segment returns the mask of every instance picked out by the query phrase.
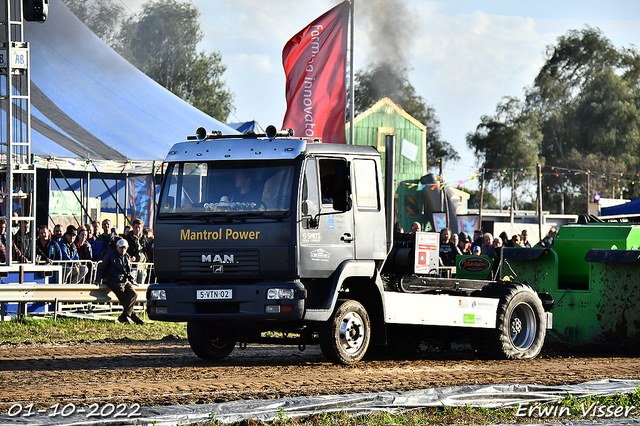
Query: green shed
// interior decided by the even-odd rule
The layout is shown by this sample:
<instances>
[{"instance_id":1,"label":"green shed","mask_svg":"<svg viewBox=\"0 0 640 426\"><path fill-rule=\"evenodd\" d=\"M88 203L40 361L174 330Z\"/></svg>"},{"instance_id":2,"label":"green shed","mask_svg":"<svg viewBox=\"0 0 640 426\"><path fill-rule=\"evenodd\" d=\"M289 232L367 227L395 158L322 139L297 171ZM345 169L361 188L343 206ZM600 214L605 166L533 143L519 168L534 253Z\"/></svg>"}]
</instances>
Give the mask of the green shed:
<instances>
[{"instance_id":1,"label":"green shed","mask_svg":"<svg viewBox=\"0 0 640 426\"><path fill-rule=\"evenodd\" d=\"M395 135L395 171L394 184L396 188L402 181L418 180L427 173L426 140L427 133L426 126L419 122L387 98L383 98L366 111L356 117L354 123L354 144L372 146L376 147L381 154L383 166L385 159L385 135ZM348 136L350 122L346 126Z\"/></svg>"}]
</instances>

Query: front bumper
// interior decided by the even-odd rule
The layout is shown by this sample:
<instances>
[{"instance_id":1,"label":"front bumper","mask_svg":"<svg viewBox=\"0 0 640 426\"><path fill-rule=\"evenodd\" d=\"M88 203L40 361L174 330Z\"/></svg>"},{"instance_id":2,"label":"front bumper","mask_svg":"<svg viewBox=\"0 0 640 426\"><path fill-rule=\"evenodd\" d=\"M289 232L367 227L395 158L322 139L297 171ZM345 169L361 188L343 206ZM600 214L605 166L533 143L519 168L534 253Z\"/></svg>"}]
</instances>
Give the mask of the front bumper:
<instances>
[{"instance_id":1,"label":"front bumper","mask_svg":"<svg viewBox=\"0 0 640 426\"><path fill-rule=\"evenodd\" d=\"M208 321L242 323L251 323L257 321L294 321L302 319L304 312L306 293L304 286L299 282L262 282L254 284L212 285L167 284L151 284L147 291L147 310L150 319L160 321L180 322L189 321ZM274 288L294 289L294 298L271 300L267 299L267 291ZM197 294L217 295L225 294L229 290L232 297L225 299L198 299ZM150 293L155 290L164 290L167 300L153 300Z\"/></svg>"}]
</instances>

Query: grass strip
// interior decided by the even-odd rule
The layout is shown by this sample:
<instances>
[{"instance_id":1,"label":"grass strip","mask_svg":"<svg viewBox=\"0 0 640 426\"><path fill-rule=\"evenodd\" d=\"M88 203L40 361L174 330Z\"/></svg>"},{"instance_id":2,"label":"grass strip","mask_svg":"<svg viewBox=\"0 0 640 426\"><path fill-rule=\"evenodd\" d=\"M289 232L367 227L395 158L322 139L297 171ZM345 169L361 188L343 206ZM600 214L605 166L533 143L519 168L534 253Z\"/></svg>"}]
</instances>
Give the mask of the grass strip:
<instances>
[{"instance_id":1,"label":"grass strip","mask_svg":"<svg viewBox=\"0 0 640 426\"><path fill-rule=\"evenodd\" d=\"M130 325L109 321L100 321L74 318L42 319L30 317L23 320L0 321L0 344L4 345L11 344L52 344L132 340L159 340L169 338L186 338L186 323L150 322L142 326Z\"/></svg>"}]
</instances>

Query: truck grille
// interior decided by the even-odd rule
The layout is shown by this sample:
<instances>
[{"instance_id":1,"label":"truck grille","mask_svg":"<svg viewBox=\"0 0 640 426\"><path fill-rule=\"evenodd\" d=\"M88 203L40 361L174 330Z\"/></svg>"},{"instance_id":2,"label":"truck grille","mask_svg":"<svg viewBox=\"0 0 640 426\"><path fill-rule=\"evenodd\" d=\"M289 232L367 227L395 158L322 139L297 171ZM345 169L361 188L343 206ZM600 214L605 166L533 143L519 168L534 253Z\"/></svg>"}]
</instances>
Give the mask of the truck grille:
<instances>
[{"instance_id":1,"label":"truck grille","mask_svg":"<svg viewBox=\"0 0 640 426\"><path fill-rule=\"evenodd\" d=\"M221 278L236 275L257 275L259 272L259 254L257 250L247 250L217 251L219 252L199 250L200 251L181 251L179 261L181 273L190 274L209 275L217 275Z\"/></svg>"}]
</instances>

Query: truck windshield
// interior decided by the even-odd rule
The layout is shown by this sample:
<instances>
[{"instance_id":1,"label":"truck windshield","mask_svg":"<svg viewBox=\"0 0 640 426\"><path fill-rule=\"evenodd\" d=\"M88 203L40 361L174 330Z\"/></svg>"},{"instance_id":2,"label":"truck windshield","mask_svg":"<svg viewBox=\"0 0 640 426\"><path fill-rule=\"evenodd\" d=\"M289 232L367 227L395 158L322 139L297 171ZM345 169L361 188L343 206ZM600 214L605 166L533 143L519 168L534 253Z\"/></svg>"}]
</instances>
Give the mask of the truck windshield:
<instances>
[{"instance_id":1,"label":"truck windshield","mask_svg":"<svg viewBox=\"0 0 640 426\"><path fill-rule=\"evenodd\" d=\"M290 209L295 162L291 160L272 160L270 161L222 161L171 163L169 164L158 206L158 217L166 216L210 214L216 212L247 212L273 211L281 213Z\"/></svg>"}]
</instances>

